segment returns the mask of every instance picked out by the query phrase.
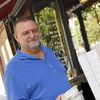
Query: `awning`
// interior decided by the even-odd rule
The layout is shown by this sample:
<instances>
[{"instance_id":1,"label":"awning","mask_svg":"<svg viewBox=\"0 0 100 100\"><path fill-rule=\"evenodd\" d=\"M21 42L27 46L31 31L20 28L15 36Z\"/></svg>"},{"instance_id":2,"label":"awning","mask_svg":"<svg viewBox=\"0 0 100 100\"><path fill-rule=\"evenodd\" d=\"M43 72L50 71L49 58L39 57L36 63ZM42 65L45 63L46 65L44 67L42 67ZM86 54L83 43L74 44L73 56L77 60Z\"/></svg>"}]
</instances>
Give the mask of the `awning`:
<instances>
[{"instance_id":1,"label":"awning","mask_svg":"<svg viewBox=\"0 0 100 100\"><path fill-rule=\"evenodd\" d=\"M0 20L4 20L3 19L8 17L8 16L11 12L13 8L16 3L17 0L0 0Z\"/></svg>"},{"instance_id":2,"label":"awning","mask_svg":"<svg viewBox=\"0 0 100 100\"><path fill-rule=\"evenodd\" d=\"M23 14L24 10L31 8L31 7L36 9L35 10L34 12L38 12L39 11L50 4L53 0L0 0L0 20L2 20L8 17L9 15L16 16L16 12L19 12L19 15ZM67 8L67 9L72 7L73 6L77 5L81 0L63 0L65 8ZM97 1L99 0L87 0L86 4L83 5L85 6L81 7L84 9L88 7L89 6L90 6ZM19 6L16 6L17 2ZM20 3L22 5L20 6ZM28 5L30 6L25 6ZM22 7L23 8L19 8L21 7ZM31 6L35 6L33 7ZM12 15L11 13L12 11Z\"/></svg>"}]
</instances>

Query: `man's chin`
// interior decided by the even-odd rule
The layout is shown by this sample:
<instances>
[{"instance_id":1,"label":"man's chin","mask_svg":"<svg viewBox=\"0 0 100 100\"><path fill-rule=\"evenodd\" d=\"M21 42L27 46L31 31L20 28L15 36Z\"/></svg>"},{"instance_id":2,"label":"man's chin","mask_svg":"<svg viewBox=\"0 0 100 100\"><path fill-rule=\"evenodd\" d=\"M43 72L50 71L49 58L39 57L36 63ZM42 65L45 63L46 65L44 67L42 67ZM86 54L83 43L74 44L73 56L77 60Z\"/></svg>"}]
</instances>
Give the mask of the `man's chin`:
<instances>
[{"instance_id":1,"label":"man's chin","mask_svg":"<svg viewBox=\"0 0 100 100\"><path fill-rule=\"evenodd\" d=\"M39 47L39 44L34 44L36 45L31 44L33 45L28 45L30 49L34 49Z\"/></svg>"}]
</instances>

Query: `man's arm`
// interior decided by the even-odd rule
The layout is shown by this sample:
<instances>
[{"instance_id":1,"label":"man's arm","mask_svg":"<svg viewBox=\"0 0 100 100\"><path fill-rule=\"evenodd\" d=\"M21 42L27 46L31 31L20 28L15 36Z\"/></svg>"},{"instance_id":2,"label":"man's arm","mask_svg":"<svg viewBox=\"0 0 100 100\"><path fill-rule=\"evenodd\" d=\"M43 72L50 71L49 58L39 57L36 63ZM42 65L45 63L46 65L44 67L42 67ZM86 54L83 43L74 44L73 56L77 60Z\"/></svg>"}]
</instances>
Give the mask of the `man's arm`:
<instances>
[{"instance_id":1,"label":"man's arm","mask_svg":"<svg viewBox=\"0 0 100 100\"><path fill-rule=\"evenodd\" d=\"M11 71L6 71L4 75L4 82L6 91L7 99L8 100L28 100L28 95L27 94L25 85L24 80L22 80L21 76L18 75L18 73L10 72Z\"/></svg>"}]
</instances>

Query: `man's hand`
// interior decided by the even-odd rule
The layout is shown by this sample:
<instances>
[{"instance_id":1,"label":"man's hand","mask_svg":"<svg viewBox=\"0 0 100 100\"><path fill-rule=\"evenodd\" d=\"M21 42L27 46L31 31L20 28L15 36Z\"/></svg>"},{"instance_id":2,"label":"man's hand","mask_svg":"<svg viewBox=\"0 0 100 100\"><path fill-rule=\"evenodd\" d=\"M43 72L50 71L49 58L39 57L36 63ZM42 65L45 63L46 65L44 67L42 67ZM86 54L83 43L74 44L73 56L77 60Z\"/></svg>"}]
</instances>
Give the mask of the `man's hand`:
<instances>
[{"instance_id":1,"label":"man's hand","mask_svg":"<svg viewBox=\"0 0 100 100\"><path fill-rule=\"evenodd\" d=\"M57 96L56 100L61 100L61 98L62 94L58 96Z\"/></svg>"}]
</instances>

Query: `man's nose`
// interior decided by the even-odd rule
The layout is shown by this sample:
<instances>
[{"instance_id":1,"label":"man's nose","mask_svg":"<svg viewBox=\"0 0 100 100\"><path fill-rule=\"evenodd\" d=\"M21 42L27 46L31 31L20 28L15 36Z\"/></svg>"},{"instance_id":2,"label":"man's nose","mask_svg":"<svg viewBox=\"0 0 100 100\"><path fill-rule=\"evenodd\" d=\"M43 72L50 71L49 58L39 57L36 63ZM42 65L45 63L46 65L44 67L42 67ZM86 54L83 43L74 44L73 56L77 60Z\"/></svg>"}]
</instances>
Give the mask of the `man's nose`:
<instances>
[{"instance_id":1,"label":"man's nose","mask_svg":"<svg viewBox=\"0 0 100 100\"><path fill-rule=\"evenodd\" d=\"M32 31L28 31L30 32L30 36L33 37L34 37L34 33Z\"/></svg>"}]
</instances>

